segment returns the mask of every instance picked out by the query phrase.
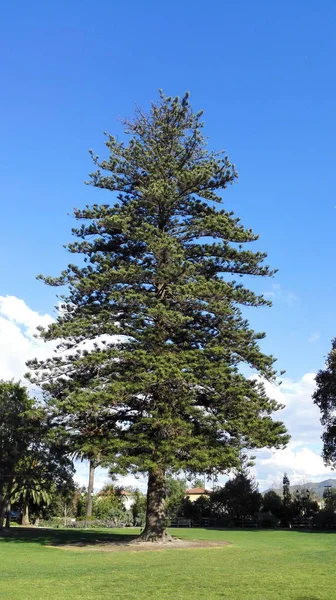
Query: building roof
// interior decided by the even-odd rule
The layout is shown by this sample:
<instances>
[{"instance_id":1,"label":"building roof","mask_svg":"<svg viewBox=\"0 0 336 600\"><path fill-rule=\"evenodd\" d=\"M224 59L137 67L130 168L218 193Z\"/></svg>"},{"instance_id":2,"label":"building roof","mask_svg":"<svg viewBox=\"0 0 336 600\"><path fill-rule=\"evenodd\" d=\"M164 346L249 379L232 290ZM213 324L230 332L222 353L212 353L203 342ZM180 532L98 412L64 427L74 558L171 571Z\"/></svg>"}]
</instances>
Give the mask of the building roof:
<instances>
[{"instance_id":1,"label":"building roof","mask_svg":"<svg viewBox=\"0 0 336 600\"><path fill-rule=\"evenodd\" d=\"M208 494L211 492L205 488L201 487L195 487L197 488L193 488L186 490L186 495L190 495L197 494L199 495L204 494Z\"/></svg>"}]
</instances>

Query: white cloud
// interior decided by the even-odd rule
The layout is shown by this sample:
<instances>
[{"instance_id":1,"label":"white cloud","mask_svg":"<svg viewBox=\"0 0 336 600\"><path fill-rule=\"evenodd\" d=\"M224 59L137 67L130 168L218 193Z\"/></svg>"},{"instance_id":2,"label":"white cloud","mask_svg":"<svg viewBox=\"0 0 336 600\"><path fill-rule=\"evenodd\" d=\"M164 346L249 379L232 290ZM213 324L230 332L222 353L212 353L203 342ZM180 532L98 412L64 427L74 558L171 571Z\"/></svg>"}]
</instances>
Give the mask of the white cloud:
<instances>
[{"instance_id":1,"label":"white cloud","mask_svg":"<svg viewBox=\"0 0 336 600\"><path fill-rule=\"evenodd\" d=\"M51 316L47 314L42 315L28 307L24 301L14 296L0 296L0 312L3 317L23 327L30 336L34 335L38 326L47 326L54 320Z\"/></svg>"},{"instance_id":2,"label":"white cloud","mask_svg":"<svg viewBox=\"0 0 336 600\"><path fill-rule=\"evenodd\" d=\"M298 381L294 381L284 378L280 386L275 386L271 384L267 383L266 388L268 394L280 402L285 405L285 409L277 414L277 418L283 419L292 437L293 442L319 443L322 430L320 422L320 413L318 407L313 403L312 396L315 386L315 373L307 373Z\"/></svg>"},{"instance_id":3,"label":"white cloud","mask_svg":"<svg viewBox=\"0 0 336 600\"><path fill-rule=\"evenodd\" d=\"M308 339L308 341L309 343L313 343L319 340L320 338L320 334L319 332L314 332Z\"/></svg>"},{"instance_id":4,"label":"white cloud","mask_svg":"<svg viewBox=\"0 0 336 600\"><path fill-rule=\"evenodd\" d=\"M21 299L14 296L0 296L0 379L7 379L23 380L26 370L26 361L33 358L43 359L51 355L57 343L46 342L35 337L37 331L37 327L41 325L45 327L53 321L52 316L34 311ZM75 479L81 485L87 485L87 473L88 467L86 461L82 463L78 461L76 465L76 472ZM146 484L144 479L139 480L132 476L128 476L117 481L122 485L140 486L143 490ZM97 468L95 488L100 489L108 480L107 470ZM103 344L111 341L111 336L101 336L94 342ZM82 349L92 349L93 341L82 344Z\"/></svg>"},{"instance_id":5,"label":"white cloud","mask_svg":"<svg viewBox=\"0 0 336 600\"><path fill-rule=\"evenodd\" d=\"M28 307L24 301L13 296L0 296L0 378L5 379L21 379L26 371L25 363L29 359L36 357L42 359L52 352L53 344L47 344L43 341L34 337L36 330L39 325L45 326L52 322L52 317L46 314L42 315Z\"/></svg>"},{"instance_id":6,"label":"white cloud","mask_svg":"<svg viewBox=\"0 0 336 600\"><path fill-rule=\"evenodd\" d=\"M146 478L142 477L136 477L133 475L129 475L125 476L120 476L117 478L116 485L123 487L139 487L144 493L146 490ZM88 483L89 466L87 461L76 462L76 480L79 484L79 485L87 487ZM112 483L108 476L108 470L103 468L98 467L95 471L94 488L97 493L105 484Z\"/></svg>"},{"instance_id":7,"label":"white cloud","mask_svg":"<svg viewBox=\"0 0 336 600\"><path fill-rule=\"evenodd\" d=\"M293 291L283 289L280 284L272 284L271 290L264 292L264 296L273 299L277 300L277 299L282 301L289 305L292 305L299 301L298 297Z\"/></svg>"},{"instance_id":8,"label":"white cloud","mask_svg":"<svg viewBox=\"0 0 336 600\"><path fill-rule=\"evenodd\" d=\"M320 423L320 413L318 407L313 403L312 396L315 386L315 373L307 373L298 381L284 379L282 385L278 387L267 383L266 388L268 395L285 405L284 410L277 413L275 417L283 420L291 436L291 441L285 450L264 450L256 452L257 460L253 471L260 484L260 489L265 489L276 484L277 486L281 483L284 471L288 473L292 483L298 483L303 480L308 481L318 481L330 477L336 476L330 468L325 466L321 457L322 446L321 441L322 427Z\"/></svg>"},{"instance_id":9,"label":"white cloud","mask_svg":"<svg viewBox=\"0 0 336 600\"><path fill-rule=\"evenodd\" d=\"M265 466L274 466L282 471L290 468L290 470L298 476L306 476L315 477L320 475L326 471L322 458L309 448L308 447L298 448L295 443L290 445L286 448L273 453L270 450L268 458L260 459L259 464Z\"/></svg>"}]
</instances>

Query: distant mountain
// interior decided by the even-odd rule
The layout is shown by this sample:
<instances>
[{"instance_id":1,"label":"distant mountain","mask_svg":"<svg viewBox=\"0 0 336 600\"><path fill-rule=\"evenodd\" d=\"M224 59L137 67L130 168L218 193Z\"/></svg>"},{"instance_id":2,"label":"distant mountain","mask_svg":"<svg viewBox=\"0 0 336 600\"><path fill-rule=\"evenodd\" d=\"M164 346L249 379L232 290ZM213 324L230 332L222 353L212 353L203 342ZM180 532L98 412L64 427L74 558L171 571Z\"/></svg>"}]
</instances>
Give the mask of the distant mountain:
<instances>
[{"instance_id":1,"label":"distant mountain","mask_svg":"<svg viewBox=\"0 0 336 600\"><path fill-rule=\"evenodd\" d=\"M324 492L325 486L331 486L332 488L336 488L336 479L329 479L319 482L308 482L303 484L295 485L290 485L290 490L293 494L297 490L308 489L312 492L314 492L318 498L322 498ZM280 488L269 488L272 489L282 497L282 487ZM266 490L269 491L271 490Z\"/></svg>"}]
</instances>

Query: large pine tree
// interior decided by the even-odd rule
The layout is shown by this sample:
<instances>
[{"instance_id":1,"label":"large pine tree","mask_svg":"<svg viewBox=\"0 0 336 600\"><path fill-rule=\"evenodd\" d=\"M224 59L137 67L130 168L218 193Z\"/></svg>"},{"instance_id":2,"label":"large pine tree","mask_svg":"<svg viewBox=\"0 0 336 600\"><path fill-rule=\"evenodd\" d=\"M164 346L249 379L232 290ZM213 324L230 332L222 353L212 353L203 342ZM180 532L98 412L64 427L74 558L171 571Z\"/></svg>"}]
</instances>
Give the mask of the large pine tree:
<instances>
[{"instance_id":1,"label":"large pine tree","mask_svg":"<svg viewBox=\"0 0 336 600\"><path fill-rule=\"evenodd\" d=\"M65 415L67 427L87 411L96 415L98 438L108 445L114 471L148 472L147 520L142 539L153 540L165 537L165 475L167 470L211 474L238 466L241 449L284 445L287 440L285 427L270 415L281 407L268 397L259 381L243 376L241 366L246 365L260 376L272 381L275 376L274 359L260 351L259 342L265 335L253 331L242 313L245 307L261 307L270 303L234 279L245 275L267 277L274 273L264 264L265 254L244 247L259 238L222 206L222 191L238 177L226 154L210 152L202 133L201 113L193 113L187 93L182 99L166 97L161 93L159 103L152 104L149 114L137 110L134 120L125 122L125 142L107 135L108 158L102 161L92 154L97 170L91 174L91 185L111 192L103 203L75 210L75 217L81 225L72 231L76 239L67 248L80 258L57 278L42 277L50 286L68 286L57 321L41 334L48 340L60 340L62 352L43 363L31 362L34 377L54 399L59 415ZM88 339L100 341L83 352L82 343Z\"/></svg>"}]
</instances>

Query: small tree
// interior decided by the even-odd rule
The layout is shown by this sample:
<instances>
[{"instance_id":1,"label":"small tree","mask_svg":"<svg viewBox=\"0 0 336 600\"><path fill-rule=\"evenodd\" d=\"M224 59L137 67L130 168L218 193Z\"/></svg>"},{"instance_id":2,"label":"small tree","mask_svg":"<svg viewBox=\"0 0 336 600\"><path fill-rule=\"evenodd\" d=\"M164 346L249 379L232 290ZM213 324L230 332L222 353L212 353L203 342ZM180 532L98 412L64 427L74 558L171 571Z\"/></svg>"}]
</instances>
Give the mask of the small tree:
<instances>
[{"instance_id":1,"label":"small tree","mask_svg":"<svg viewBox=\"0 0 336 600\"><path fill-rule=\"evenodd\" d=\"M283 526L288 527L292 521L293 515L292 496L290 490L290 481L286 473L284 473L283 482Z\"/></svg>"},{"instance_id":2,"label":"small tree","mask_svg":"<svg viewBox=\"0 0 336 600\"><path fill-rule=\"evenodd\" d=\"M292 498L290 490L290 481L287 474L285 473L284 472L283 481L283 502L285 506L289 506L291 504Z\"/></svg>"},{"instance_id":3,"label":"small tree","mask_svg":"<svg viewBox=\"0 0 336 600\"><path fill-rule=\"evenodd\" d=\"M281 497L273 490L270 490L264 494L263 499L263 511L272 513L272 515L278 519L283 520L283 502Z\"/></svg>"},{"instance_id":4,"label":"small tree","mask_svg":"<svg viewBox=\"0 0 336 600\"><path fill-rule=\"evenodd\" d=\"M323 458L325 463L334 467L336 464L336 378L336 337L332 342L332 348L328 355L325 369L319 371L316 376L316 389L313 395L314 402L319 408L321 412L321 422L324 428L322 437L323 443Z\"/></svg>"},{"instance_id":5,"label":"small tree","mask_svg":"<svg viewBox=\"0 0 336 600\"><path fill-rule=\"evenodd\" d=\"M80 519L85 517L86 515L87 499L87 489L84 485L78 490L76 491L75 502L75 507L74 505L75 511L75 517Z\"/></svg>"},{"instance_id":6,"label":"small tree","mask_svg":"<svg viewBox=\"0 0 336 600\"><path fill-rule=\"evenodd\" d=\"M117 524L119 524L126 512L123 506L120 490L112 485L108 484L93 498L93 514L96 518L106 520L113 521Z\"/></svg>"},{"instance_id":7,"label":"small tree","mask_svg":"<svg viewBox=\"0 0 336 600\"><path fill-rule=\"evenodd\" d=\"M166 505L167 511L166 513L168 518L175 517L177 513L183 502L185 496L186 486L186 479L175 479L171 476L167 476L166 481Z\"/></svg>"},{"instance_id":8,"label":"small tree","mask_svg":"<svg viewBox=\"0 0 336 600\"><path fill-rule=\"evenodd\" d=\"M44 504L41 506L31 505L30 510L33 520L34 518L38 521L40 517L49 521L52 517L63 518L65 526L67 523L69 518L73 518L78 516L78 503L81 499L81 491L78 485L72 480L61 486L55 486L51 493L50 503L48 505Z\"/></svg>"},{"instance_id":9,"label":"small tree","mask_svg":"<svg viewBox=\"0 0 336 600\"><path fill-rule=\"evenodd\" d=\"M198 488L196 487L204 488L205 484L205 480L199 477L197 477L191 481L190 487L193 488Z\"/></svg>"},{"instance_id":10,"label":"small tree","mask_svg":"<svg viewBox=\"0 0 336 600\"><path fill-rule=\"evenodd\" d=\"M301 488L296 490L293 497L292 506L292 512L293 516L297 518L301 518L305 522L315 516L319 510L318 502L314 498L312 492L307 488Z\"/></svg>"},{"instance_id":11,"label":"small tree","mask_svg":"<svg viewBox=\"0 0 336 600\"><path fill-rule=\"evenodd\" d=\"M84 365L77 359L82 355L89 356L85 343L79 343L72 348L72 352L64 362L61 358L54 359L57 366L57 376L50 386L46 398L48 408L49 426L53 428L54 436L61 441L68 456L74 457L81 460L87 460L89 468L85 513L86 521L92 517L95 471L98 466L109 466L106 462L106 454L109 437L102 429L100 424L106 413L100 404L92 399L88 401L91 389L95 387L99 372L99 365L92 361ZM72 407L71 419L69 415L68 396L76 390L77 401ZM94 344L94 348L99 349L102 341L98 340ZM71 378L68 371L64 372L64 363L70 368ZM65 347L61 346L62 352L69 349ZM31 373L27 373L27 378L31 380Z\"/></svg>"},{"instance_id":12,"label":"small tree","mask_svg":"<svg viewBox=\"0 0 336 600\"><path fill-rule=\"evenodd\" d=\"M212 502L210 497L206 495L202 495L194 501L191 501L189 497L186 498L185 497L180 506L177 515L188 519L192 519L195 523L200 523L203 518L208 518L214 516L218 516L214 512L214 506Z\"/></svg>"},{"instance_id":13,"label":"small tree","mask_svg":"<svg viewBox=\"0 0 336 600\"><path fill-rule=\"evenodd\" d=\"M9 510L16 478L20 475L20 466L31 445L36 439L36 433L40 428L41 411L36 407L33 399L29 397L26 388L19 383L0 381L0 528L3 528L5 513Z\"/></svg>"},{"instance_id":14,"label":"small tree","mask_svg":"<svg viewBox=\"0 0 336 600\"><path fill-rule=\"evenodd\" d=\"M324 490L323 496L324 504L324 509L331 514L335 514L336 512L336 489L334 488L329 488L329 487Z\"/></svg>"},{"instance_id":15,"label":"small tree","mask_svg":"<svg viewBox=\"0 0 336 600\"><path fill-rule=\"evenodd\" d=\"M17 466L11 494L11 501L21 505L22 519L22 525L29 525L29 508L36 510L39 506L40 510L51 503L55 494L73 487L73 463L66 455L63 447L58 444L53 438L49 438L46 421L41 421L40 428L35 430L35 437L31 442L23 458L19 462Z\"/></svg>"},{"instance_id":16,"label":"small tree","mask_svg":"<svg viewBox=\"0 0 336 600\"><path fill-rule=\"evenodd\" d=\"M219 513L219 509L223 516L228 516L239 524L243 524L247 519L253 517L254 514L259 511L262 503L262 497L258 490L257 482L244 470L236 475L233 479L227 481L223 488L214 491L211 497L213 503L216 507Z\"/></svg>"},{"instance_id":17,"label":"small tree","mask_svg":"<svg viewBox=\"0 0 336 600\"><path fill-rule=\"evenodd\" d=\"M134 489L134 502L131 507L131 509L133 520L133 526L143 526L145 522L146 513L147 497L138 489Z\"/></svg>"},{"instance_id":18,"label":"small tree","mask_svg":"<svg viewBox=\"0 0 336 600\"><path fill-rule=\"evenodd\" d=\"M314 515L314 523L317 528L333 528L336 523L336 490L330 487L326 487L323 494L323 505L321 509Z\"/></svg>"},{"instance_id":19,"label":"small tree","mask_svg":"<svg viewBox=\"0 0 336 600\"><path fill-rule=\"evenodd\" d=\"M246 276L272 277L273 272L264 262L266 254L245 247L259 237L244 227L231 211L219 208L224 190L238 177L225 152L211 152L203 135L202 114L193 112L187 93L182 99L166 97L161 93L159 102L152 104L149 115L137 110L134 120L125 122L125 136L129 137L129 144L109 135L107 139L108 158L102 161L92 154L97 170L91 176L92 186L111 192L110 202L74 211L80 225L73 232L77 239L69 245L70 253L80 256L78 264L70 264L59 278L42 277L49 286L68 286L57 321L41 334L47 340L56 340L69 351L41 363L31 361L30 366L36 373L34 380L63 407L72 418L94 408L100 427L98 440L107 440L114 472L148 472L148 485L146 526L142 536L145 541L166 538L166 472L205 473L224 472L239 465L241 449L284 445L289 440L283 424L271 418L281 406L268 397L260 380L244 376L241 367L244 363L257 374L270 380L275 379L274 358L263 353L258 345L264 334L253 332L242 312L245 308L270 305L269 301L244 286L240 278ZM88 339L95 340L104 335L105 348L95 347L89 352L77 351L79 344ZM80 372L84 378L92 366L97 374L83 385L73 385L72 374ZM117 336L112 344L110 336Z\"/></svg>"}]
</instances>

